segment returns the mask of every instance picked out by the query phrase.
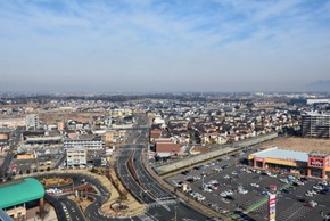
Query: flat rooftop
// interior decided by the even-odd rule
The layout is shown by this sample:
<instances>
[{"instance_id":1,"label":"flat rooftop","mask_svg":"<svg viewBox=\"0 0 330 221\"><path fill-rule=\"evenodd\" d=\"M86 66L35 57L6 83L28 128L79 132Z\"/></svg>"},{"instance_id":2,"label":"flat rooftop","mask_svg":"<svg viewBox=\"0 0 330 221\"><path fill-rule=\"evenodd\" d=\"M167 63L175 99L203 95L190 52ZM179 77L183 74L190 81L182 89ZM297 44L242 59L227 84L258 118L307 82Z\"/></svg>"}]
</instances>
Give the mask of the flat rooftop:
<instances>
[{"instance_id":1,"label":"flat rooftop","mask_svg":"<svg viewBox=\"0 0 330 221\"><path fill-rule=\"evenodd\" d=\"M11 182L5 183L0 185L0 208L5 208L21 204L38 199L42 198L44 195L44 189L42 185L38 180L31 178L26 178L26 179L18 181Z\"/></svg>"},{"instance_id":2,"label":"flat rooftop","mask_svg":"<svg viewBox=\"0 0 330 221\"><path fill-rule=\"evenodd\" d=\"M264 158L269 157L269 158L288 159L293 159L296 161L303 162L307 162L308 160L308 153L291 150L279 149L278 147L275 147L267 149L261 151L254 154L252 154L256 157L260 157Z\"/></svg>"}]
</instances>

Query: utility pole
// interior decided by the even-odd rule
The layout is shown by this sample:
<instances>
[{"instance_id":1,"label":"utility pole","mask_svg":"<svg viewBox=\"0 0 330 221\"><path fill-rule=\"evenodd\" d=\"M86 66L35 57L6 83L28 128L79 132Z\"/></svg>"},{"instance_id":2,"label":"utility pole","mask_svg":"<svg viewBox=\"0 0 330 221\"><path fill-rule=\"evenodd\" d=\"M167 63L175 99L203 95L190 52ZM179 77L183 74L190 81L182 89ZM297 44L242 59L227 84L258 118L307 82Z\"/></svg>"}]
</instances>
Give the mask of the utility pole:
<instances>
[{"instance_id":1,"label":"utility pole","mask_svg":"<svg viewBox=\"0 0 330 221\"><path fill-rule=\"evenodd\" d=\"M178 220L177 219L176 208L176 204L174 207L174 221Z\"/></svg>"},{"instance_id":2,"label":"utility pole","mask_svg":"<svg viewBox=\"0 0 330 221\"><path fill-rule=\"evenodd\" d=\"M203 174L202 185L203 183L203 188L205 188L205 180L204 182L206 175L207 174Z\"/></svg>"}]
</instances>

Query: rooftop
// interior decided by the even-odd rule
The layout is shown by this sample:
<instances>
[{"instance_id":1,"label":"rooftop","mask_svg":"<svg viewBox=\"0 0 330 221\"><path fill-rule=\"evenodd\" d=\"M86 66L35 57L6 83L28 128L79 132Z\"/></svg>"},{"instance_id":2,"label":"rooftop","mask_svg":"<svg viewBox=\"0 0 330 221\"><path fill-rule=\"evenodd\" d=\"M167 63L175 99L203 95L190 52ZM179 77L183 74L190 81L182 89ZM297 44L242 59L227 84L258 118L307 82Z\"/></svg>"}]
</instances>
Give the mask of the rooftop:
<instances>
[{"instance_id":1,"label":"rooftop","mask_svg":"<svg viewBox=\"0 0 330 221\"><path fill-rule=\"evenodd\" d=\"M296 161L303 162L307 162L308 160L308 153L300 152L292 150L279 149L278 147L274 147L272 148L266 149L252 155L256 156L254 157L258 157L267 158L265 157L284 159L295 159Z\"/></svg>"},{"instance_id":2,"label":"rooftop","mask_svg":"<svg viewBox=\"0 0 330 221\"><path fill-rule=\"evenodd\" d=\"M25 203L34 200L41 198L44 196L44 189L42 185L38 180L31 178L27 178L19 181L11 182L0 185L0 208L4 208L9 207L16 205Z\"/></svg>"}]
</instances>

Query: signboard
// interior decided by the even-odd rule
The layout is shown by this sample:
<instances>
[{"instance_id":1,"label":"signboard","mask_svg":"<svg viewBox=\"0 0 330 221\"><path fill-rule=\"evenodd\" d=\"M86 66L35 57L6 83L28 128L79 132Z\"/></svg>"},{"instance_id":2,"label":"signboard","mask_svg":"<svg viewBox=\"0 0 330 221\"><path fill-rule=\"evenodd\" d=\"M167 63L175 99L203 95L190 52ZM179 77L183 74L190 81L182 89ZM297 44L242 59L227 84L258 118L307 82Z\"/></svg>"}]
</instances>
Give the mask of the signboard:
<instances>
[{"instance_id":1,"label":"signboard","mask_svg":"<svg viewBox=\"0 0 330 221\"><path fill-rule=\"evenodd\" d=\"M316 157L310 157L310 165L316 167L323 167L324 163L324 158Z\"/></svg>"},{"instance_id":2,"label":"signboard","mask_svg":"<svg viewBox=\"0 0 330 221\"><path fill-rule=\"evenodd\" d=\"M257 162L263 162L264 160L264 158L258 157L256 157L255 160Z\"/></svg>"},{"instance_id":3,"label":"signboard","mask_svg":"<svg viewBox=\"0 0 330 221\"><path fill-rule=\"evenodd\" d=\"M269 211L269 221L275 221L275 212L276 196L273 194L272 193L269 197L268 207Z\"/></svg>"}]
</instances>

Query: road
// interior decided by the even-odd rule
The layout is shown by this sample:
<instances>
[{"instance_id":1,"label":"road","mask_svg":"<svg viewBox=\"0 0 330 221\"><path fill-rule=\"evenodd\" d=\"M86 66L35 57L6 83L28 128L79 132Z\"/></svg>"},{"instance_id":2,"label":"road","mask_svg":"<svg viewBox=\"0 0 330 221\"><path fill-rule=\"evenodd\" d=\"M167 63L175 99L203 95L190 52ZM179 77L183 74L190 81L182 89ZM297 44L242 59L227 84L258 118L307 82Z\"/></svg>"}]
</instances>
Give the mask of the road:
<instances>
[{"instance_id":1,"label":"road","mask_svg":"<svg viewBox=\"0 0 330 221\"><path fill-rule=\"evenodd\" d=\"M22 132L18 130L15 130L13 135L11 139L9 141L9 151L6 156L3 162L0 167L0 177L7 178L8 176L8 171L10 164L13 159L15 155L15 151L14 151L17 146L19 142L20 137Z\"/></svg>"},{"instance_id":2,"label":"road","mask_svg":"<svg viewBox=\"0 0 330 221\"><path fill-rule=\"evenodd\" d=\"M97 220L110 220L109 218L99 214L98 208L108 199L109 193L105 187L97 180L89 176L82 174L71 174L51 173L53 174L42 175L37 178L41 178L45 177L49 178L53 177L72 178L75 186L81 185L81 183L85 182L90 184L97 190L97 194L90 195L94 200L92 204L87 207L83 215L77 206L73 208L72 204L77 205L73 201L65 197L52 197L47 195L46 199L55 207L57 215L60 216L58 220L70 221L71 218L64 217L63 219L63 214L65 206L69 212L75 210L74 216L71 220L78 221L76 216L81 220L88 220L92 221Z\"/></svg>"},{"instance_id":3,"label":"road","mask_svg":"<svg viewBox=\"0 0 330 221\"><path fill-rule=\"evenodd\" d=\"M133 149L130 148L130 146L124 146L120 151L117 157L116 163L116 167L117 173L120 179L127 190L131 192L132 195L142 203L146 203L147 204L151 203L155 203L155 199L150 196L139 184L132 176L127 166L128 161L130 156L131 156Z\"/></svg>"},{"instance_id":4,"label":"road","mask_svg":"<svg viewBox=\"0 0 330 221\"><path fill-rule=\"evenodd\" d=\"M162 188L157 181L153 179L144 166L142 162L142 157L143 149L147 148L142 145L137 145L140 143L144 143L148 137L143 131L132 131L130 135L133 144L121 147L117 159L117 165L116 163L117 172L125 187L140 201L148 205L148 210L146 214L138 217L134 217L135 220L156 220L160 221L175 220L187 220L204 221L209 219L174 197L173 195ZM127 162L132 159L133 163L133 167L138 180L134 179L134 176L127 167Z\"/></svg>"},{"instance_id":5,"label":"road","mask_svg":"<svg viewBox=\"0 0 330 221\"><path fill-rule=\"evenodd\" d=\"M142 148L140 147L136 147L138 148L133 149L133 155L132 153L134 169L137 173L138 177L143 188L149 192L154 198L158 200L164 199L171 199L175 198L171 194L164 190L158 185L157 181L152 178L148 172L147 172L142 163Z\"/></svg>"},{"instance_id":6,"label":"road","mask_svg":"<svg viewBox=\"0 0 330 221\"><path fill-rule=\"evenodd\" d=\"M69 221L84 221L85 219L83 214L80 209L75 202L65 197L55 197L45 194L45 199L55 208L58 220Z\"/></svg>"}]
</instances>

